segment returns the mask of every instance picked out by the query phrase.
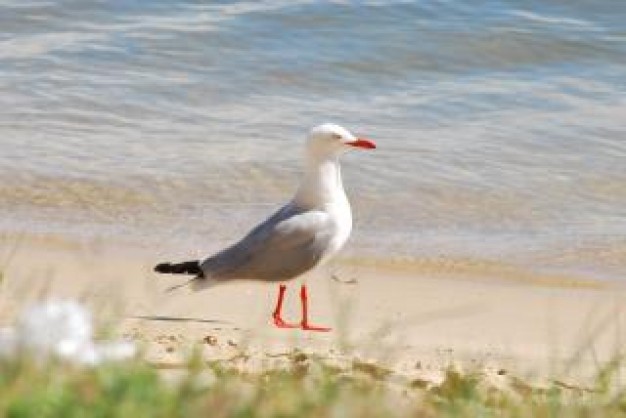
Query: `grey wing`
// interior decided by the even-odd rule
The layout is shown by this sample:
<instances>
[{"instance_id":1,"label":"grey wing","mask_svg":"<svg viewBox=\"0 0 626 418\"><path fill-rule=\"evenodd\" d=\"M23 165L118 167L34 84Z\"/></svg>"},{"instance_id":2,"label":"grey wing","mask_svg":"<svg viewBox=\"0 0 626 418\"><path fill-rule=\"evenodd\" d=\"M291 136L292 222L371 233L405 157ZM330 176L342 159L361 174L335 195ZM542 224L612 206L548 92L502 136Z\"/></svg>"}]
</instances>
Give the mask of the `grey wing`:
<instances>
[{"instance_id":1,"label":"grey wing","mask_svg":"<svg viewBox=\"0 0 626 418\"><path fill-rule=\"evenodd\" d=\"M311 210L305 211L294 206L287 205L254 229L239 242L202 262L201 267L206 276L218 279L229 279L233 278L275 281L291 279L313 268L320 260L328 247L334 233L334 225L326 212Z\"/></svg>"}]
</instances>

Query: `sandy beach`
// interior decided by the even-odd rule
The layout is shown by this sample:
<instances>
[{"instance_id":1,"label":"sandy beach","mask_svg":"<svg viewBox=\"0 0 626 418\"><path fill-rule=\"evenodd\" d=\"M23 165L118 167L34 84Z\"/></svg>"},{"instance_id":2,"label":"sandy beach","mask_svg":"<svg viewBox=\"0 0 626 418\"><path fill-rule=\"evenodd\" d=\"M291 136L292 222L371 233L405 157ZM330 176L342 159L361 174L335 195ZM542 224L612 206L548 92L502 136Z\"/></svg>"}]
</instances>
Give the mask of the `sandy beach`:
<instances>
[{"instance_id":1,"label":"sandy beach","mask_svg":"<svg viewBox=\"0 0 626 418\"><path fill-rule=\"evenodd\" d=\"M169 287L185 279L153 274L150 268L159 257L120 249L111 244L80 244L51 237L5 238L2 253L3 280L0 295L0 325L8 325L23 306L41 298L76 298L91 306L102 326L141 344L149 361L162 368L175 368L182 364L194 347L200 347L205 360L225 360L240 368L253 370L279 364L282 358L295 350L319 356L332 363L355 361L374 362L406 377L437 381L448 367L483 370L494 375L508 373L538 382L557 379L579 385L597 372L600 365L622 353L626 324L623 318L626 298L626 289L614 283L538 274L515 267L475 260L387 260L344 258L303 278L311 288L312 316L317 323L334 327L330 334L274 329L269 321L276 290L274 285L245 282L233 282L195 293L186 288L168 292ZM286 319L299 320L298 282L290 282L286 303Z\"/></svg>"},{"instance_id":2,"label":"sandy beach","mask_svg":"<svg viewBox=\"0 0 626 418\"><path fill-rule=\"evenodd\" d=\"M0 319L0 416L267 417L281 416L560 417L624 417L626 413L626 116L625 1L474 2L466 0L412 2L192 1L87 2L10 0L0 3L0 74ZM288 282L282 317L287 322L301 322L300 285L308 285L310 327L332 327L330 333L278 328L272 321L278 283L231 281L195 292L180 271L270 280L297 276L321 259L330 262ZM231 247L206 263L194 263Z\"/></svg>"}]
</instances>

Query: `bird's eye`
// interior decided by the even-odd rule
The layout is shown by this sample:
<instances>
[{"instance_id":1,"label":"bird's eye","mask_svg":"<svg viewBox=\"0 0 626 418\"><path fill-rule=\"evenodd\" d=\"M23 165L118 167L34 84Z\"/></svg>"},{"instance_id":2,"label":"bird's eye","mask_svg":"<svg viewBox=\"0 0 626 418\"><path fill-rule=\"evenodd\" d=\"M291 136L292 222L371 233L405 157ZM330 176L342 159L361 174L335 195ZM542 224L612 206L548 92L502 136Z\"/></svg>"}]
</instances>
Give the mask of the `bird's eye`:
<instances>
[{"instance_id":1,"label":"bird's eye","mask_svg":"<svg viewBox=\"0 0 626 418\"><path fill-rule=\"evenodd\" d=\"M341 138L343 137L339 134L335 134L337 133L333 134L332 133L332 137L337 140L343 139Z\"/></svg>"}]
</instances>

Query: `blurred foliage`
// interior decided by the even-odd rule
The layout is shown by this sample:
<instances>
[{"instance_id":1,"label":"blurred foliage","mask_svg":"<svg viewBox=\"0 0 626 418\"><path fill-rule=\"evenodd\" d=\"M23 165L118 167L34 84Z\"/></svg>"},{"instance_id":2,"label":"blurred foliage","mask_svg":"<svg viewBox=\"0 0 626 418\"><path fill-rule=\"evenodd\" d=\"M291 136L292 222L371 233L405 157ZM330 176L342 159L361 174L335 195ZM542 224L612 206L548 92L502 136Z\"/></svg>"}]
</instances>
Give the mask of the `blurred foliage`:
<instances>
[{"instance_id":1,"label":"blurred foliage","mask_svg":"<svg viewBox=\"0 0 626 418\"><path fill-rule=\"evenodd\" d=\"M331 366L321 360L301 352L294 352L285 367L253 373L241 371L221 362L205 363L194 355L182 369L160 370L141 360L85 368L54 362L43 364L25 358L0 361L0 416L13 417L245 417L377 417L400 416L437 417L626 417L626 393L618 381L620 362L612 362L600 371L594 387L586 389L569 386L556 381L546 387L537 388L509 376L498 376L503 385L493 385L484 373L474 372L462 373L453 369L448 370L440 383L401 379L390 371L376 365L356 361L346 368Z\"/></svg>"}]
</instances>

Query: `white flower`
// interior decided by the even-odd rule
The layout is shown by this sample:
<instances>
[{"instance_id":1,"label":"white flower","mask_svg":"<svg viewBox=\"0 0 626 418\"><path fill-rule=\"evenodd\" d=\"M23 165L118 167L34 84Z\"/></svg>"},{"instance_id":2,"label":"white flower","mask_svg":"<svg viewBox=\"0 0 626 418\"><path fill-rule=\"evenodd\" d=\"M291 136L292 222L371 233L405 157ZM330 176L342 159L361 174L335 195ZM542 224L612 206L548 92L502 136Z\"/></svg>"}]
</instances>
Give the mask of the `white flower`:
<instances>
[{"instance_id":1,"label":"white flower","mask_svg":"<svg viewBox=\"0 0 626 418\"><path fill-rule=\"evenodd\" d=\"M0 356L9 357L24 352L38 359L47 359L52 356L71 362L84 365L96 365L106 361L117 361L133 357L136 353L136 346L130 341L110 341L96 344L92 339L93 335L91 312L75 301L47 301L31 307L22 312L17 321L15 328L6 328L0 329Z\"/></svg>"}]
</instances>

